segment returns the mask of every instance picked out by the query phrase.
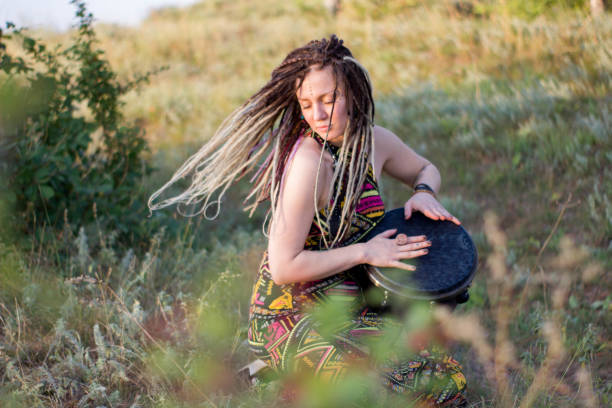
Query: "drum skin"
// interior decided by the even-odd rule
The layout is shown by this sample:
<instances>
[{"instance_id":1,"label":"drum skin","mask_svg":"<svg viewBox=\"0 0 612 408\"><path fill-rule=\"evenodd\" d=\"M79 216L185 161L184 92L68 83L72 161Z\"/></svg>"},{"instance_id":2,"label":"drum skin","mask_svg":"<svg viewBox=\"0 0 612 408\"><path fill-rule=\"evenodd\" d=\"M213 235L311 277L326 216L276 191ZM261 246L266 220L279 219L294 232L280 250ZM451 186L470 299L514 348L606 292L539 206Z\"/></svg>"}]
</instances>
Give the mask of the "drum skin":
<instances>
[{"instance_id":1,"label":"drum skin","mask_svg":"<svg viewBox=\"0 0 612 408\"><path fill-rule=\"evenodd\" d=\"M430 219L419 212L413 212L408 221L404 217L404 208L397 208L386 213L381 221L364 236L364 242L389 229L395 228L399 229L391 238L401 233L411 236L425 235L432 245L428 248L428 254L405 261L415 266L416 271L408 271L396 268L381 268L368 266L368 274L371 281L376 285L398 296L413 299L424 299L440 301L454 301L461 304L468 299L467 289L471 283L476 270L478 256L476 248L470 236L464 228L449 221L439 221Z\"/></svg>"}]
</instances>

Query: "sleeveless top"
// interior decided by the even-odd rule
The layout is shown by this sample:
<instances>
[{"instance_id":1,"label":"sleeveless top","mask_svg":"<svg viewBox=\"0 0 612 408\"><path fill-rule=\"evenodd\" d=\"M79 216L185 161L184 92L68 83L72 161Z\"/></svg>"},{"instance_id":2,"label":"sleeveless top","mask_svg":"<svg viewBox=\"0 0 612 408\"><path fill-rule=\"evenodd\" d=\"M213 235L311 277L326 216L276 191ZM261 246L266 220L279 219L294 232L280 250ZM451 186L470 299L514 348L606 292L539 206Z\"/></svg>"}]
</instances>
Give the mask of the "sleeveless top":
<instances>
[{"instance_id":1,"label":"sleeveless top","mask_svg":"<svg viewBox=\"0 0 612 408\"><path fill-rule=\"evenodd\" d=\"M273 319L295 313L300 313L306 306L311 305L317 301L317 293L346 279L349 271L341 272L323 279L306 282L300 282L281 285L275 284L270 275L268 263L268 254L265 250L252 294L249 313L251 319ZM347 246L357 241L373 228L382 218L384 214L384 204L378 190L378 186L371 163L369 163L366 177L351 223L349 236L334 247ZM327 225L319 225L315 216L304 244L304 250L326 250L323 237L330 243L332 236ZM329 143L325 143L321 137L309 128L304 132L306 137L313 137L319 144L330 152L333 158L334 166L338 164L338 155L340 148ZM333 189L341 188L339 199L340 205L344 204L345 191L348 175L341 182L337 181ZM321 209L319 213L322 221L327 219L326 209ZM337 222L332 215L330 222L332 230Z\"/></svg>"}]
</instances>

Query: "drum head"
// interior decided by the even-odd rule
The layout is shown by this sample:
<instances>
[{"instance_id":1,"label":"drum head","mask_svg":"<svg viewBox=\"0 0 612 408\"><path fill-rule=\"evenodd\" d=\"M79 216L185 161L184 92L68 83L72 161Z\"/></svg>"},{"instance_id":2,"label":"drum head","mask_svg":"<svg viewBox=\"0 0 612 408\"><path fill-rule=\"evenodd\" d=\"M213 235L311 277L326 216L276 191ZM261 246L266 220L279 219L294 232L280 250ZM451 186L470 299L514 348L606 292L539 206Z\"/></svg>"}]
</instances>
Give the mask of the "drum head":
<instances>
[{"instance_id":1,"label":"drum head","mask_svg":"<svg viewBox=\"0 0 612 408\"><path fill-rule=\"evenodd\" d=\"M383 268L368 266L368 272L370 279L374 284L400 296L416 299L425 299L436 300L450 298L464 291L471 284L477 265L477 252L474 243L464 228L449 221L437 221L428 218L420 212L413 212L408 221L404 217L404 208L399 208L385 213L384 217L364 238L365 242L388 229L397 228L397 233L392 238L401 233L411 236L425 235L431 242L428 254L406 261L416 267L416 271L408 271L396 268Z\"/></svg>"}]
</instances>

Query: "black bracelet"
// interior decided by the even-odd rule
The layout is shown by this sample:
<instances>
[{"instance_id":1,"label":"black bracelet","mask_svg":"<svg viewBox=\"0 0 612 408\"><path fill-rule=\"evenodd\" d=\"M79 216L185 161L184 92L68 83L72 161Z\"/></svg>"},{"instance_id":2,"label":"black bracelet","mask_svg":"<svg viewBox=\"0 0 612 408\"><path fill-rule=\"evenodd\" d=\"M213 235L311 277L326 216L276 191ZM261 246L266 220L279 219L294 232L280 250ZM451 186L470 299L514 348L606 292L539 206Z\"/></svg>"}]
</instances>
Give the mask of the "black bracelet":
<instances>
[{"instance_id":1,"label":"black bracelet","mask_svg":"<svg viewBox=\"0 0 612 408\"><path fill-rule=\"evenodd\" d=\"M428 185L424 183L420 183L415 186L414 185L414 189L415 193L421 191L421 192L424 191L428 192L435 196L435 191Z\"/></svg>"},{"instance_id":2,"label":"black bracelet","mask_svg":"<svg viewBox=\"0 0 612 408\"><path fill-rule=\"evenodd\" d=\"M420 190L425 190L435 193L435 191L428 185L424 183L420 183L416 185L415 184L414 189L415 191Z\"/></svg>"}]
</instances>

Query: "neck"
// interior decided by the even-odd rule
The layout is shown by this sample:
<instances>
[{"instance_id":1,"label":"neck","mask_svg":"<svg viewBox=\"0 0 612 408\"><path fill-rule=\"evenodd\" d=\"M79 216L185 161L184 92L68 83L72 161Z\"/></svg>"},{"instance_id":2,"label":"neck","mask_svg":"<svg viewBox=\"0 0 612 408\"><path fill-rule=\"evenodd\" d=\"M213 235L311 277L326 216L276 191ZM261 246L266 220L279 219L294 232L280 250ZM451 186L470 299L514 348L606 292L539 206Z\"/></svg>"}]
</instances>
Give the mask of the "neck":
<instances>
[{"instance_id":1,"label":"neck","mask_svg":"<svg viewBox=\"0 0 612 408\"><path fill-rule=\"evenodd\" d=\"M315 135L322 140L327 142L329 144L333 145L337 147L341 147L343 143L344 135L340 135L332 139L328 138L327 135L322 135L318 133L311 129L313 135Z\"/></svg>"},{"instance_id":2,"label":"neck","mask_svg":"<svg viewBox=\"0 0 612 408\"><path fill-rule=\"evenodd\" d=\"M327 142L337 147L341 147L343 143L343 136L339 136L333 139L327 139Z\"/></svg>"}]
</instances>

